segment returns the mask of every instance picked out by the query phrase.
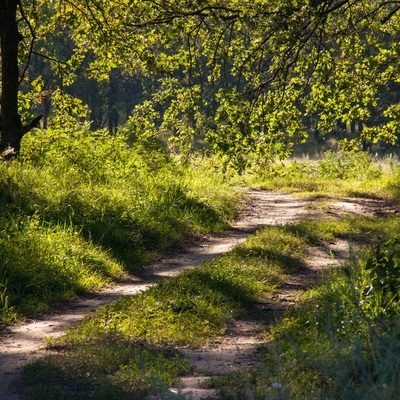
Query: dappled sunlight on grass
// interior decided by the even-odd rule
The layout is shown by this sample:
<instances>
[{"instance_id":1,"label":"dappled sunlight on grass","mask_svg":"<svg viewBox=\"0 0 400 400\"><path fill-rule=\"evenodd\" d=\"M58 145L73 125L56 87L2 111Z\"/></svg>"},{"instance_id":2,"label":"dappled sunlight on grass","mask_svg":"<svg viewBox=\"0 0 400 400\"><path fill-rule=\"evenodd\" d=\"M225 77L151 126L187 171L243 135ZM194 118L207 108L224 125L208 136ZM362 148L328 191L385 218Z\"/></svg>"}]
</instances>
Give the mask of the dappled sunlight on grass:
<instances>
[{"instance_id":1,"label":"dappled sunlight on grass","mask_svg":"<svg viewBox=\"0 0 400 400\"><path fill-rule=\"evenodd\" d=\"M136 148L129 148L123 136L110 136L99 132L81 131L72 133L48 131L38 131L24 136L23 159L0 164L0 255L2 259L0 266L0 308L8 317L2 317L0 323L10 322L16 315L25 316L42 312L54 306L58 301L72 298L79 294L108 284L119 277L123 271L139 272L145 264L157 258L167 250L184 242L195 234L221 231L235 214L238 196L222 176L202 162L192 166L175 161L163 147L152 149L151 155Z\"/></svg>"},{"instance_id":2,"label":"dappled sunlight on grass","mask_svg":"<svg viewBox=\"0 0 400 400\"><path fill-rule=\"evenodd\" d=\"M305 269L308 247L339 239L348 239L368 247L399 233L398 216L380 218L355 215L336 219L306 220L286 226L265 226L228 253L206 262L199 268L187 271L176 277L164 280L139 295L122 299L98 310L64 336L49 341L49 347L58 353L30 365L24 372L24 385L28 398L33 400L52 397L77 399L96 398L143 398L176 383L179 377L191 372L187 362L179 356L178 346L200 346L212 342L225 332L235 319L248 317L260 303L272 300L287 277ZM51 251L47 256L41 241L58 254L59 259L68 260L82 272L82 281L64 274L73 268L61 263L53 275L56 291L60 291L59 283L70 280L75 284L65 290L67 296L92 288L90 278L101 277L106 281L113 279L125 268L133 268L133 263L147 260L191 234L221 229L234 212L237 198L228 186L219 181L215 190L211 190L211 175L205 178L199 165L186 173L184 167L166 163L158 176L156 171L136 186L127 176L108 185L93 186L93 181L80 184L69 197L71 214L66 209L59 215L70 216L62 222L51 201L38 206L41 196L32 196L26 205L19 203L26 213L16 227L5 224L3 240L19 244L25 236L35 238L26 251L37 255L38 265L48 258L49 264L58 259ZM371 327L365 315L353 313L360 310L366 276L359 276L348 285L348 276L355 276L353 270L347 268L328 273L324 280L326 285L308 292L294 314L277 312L277 318L267 317L275 342L265 350L266 368L234 382L229 378L216 380L222 392L232 393L232 386L239 393L254 393L255 399L282 394L301 399L311 393L318 394L333 387L337 394L345 383L353 389L345 392L358 395L361 381L371 379L369 372L376 370L371 354L386 364L397 348L397 342L381 320ZM311 193L329 211L331 193L351 193L365 196L368 190L356 185L354 177L347 177L346 184L330 179L309 181L319 191ZM386 185L383 173L377 172L364 160L364 172L376 186L370 190L378 197L378 189ZM9 198L15 195L11 191L2 195L5 206L13 213ZM392 346L386 356L376 351L375 345ZM117 252L123 260L136 257L129 265L116 261ZM26 190L28 186L15 184L12 190ZM29 294L30 287L26 283L20 293ZM81 244L92 246L90 251L79 250ZM58 244L63 241L71 243L67 250ZM7 285L7 293L11 294L16 286ZM47 277L53 273L45 265L44 272ZM300 192L302 175L296 177ZM12 248L3 259L11 260ZM378 331L384 339L371 335ZM54 385L46 385L50 376ZM101 190L111 189L101 197ZM373 383L371 390L374 394L377 386Z\"/></svg>"}]
</instances>

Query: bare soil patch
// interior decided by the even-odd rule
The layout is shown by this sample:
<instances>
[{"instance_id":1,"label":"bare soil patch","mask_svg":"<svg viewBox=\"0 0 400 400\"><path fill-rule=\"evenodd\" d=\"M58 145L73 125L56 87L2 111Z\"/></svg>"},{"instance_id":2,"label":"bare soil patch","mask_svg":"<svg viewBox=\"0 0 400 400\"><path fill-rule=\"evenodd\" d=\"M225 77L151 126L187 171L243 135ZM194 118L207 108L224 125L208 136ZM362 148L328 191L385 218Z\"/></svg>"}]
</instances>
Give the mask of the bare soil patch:
<instances>
[{"instance_id":1,"label":"bare soil patch","mask_svg":"<svg viewBox=\"0 0 400 400\"><path fill-rule=\"evenodd\" d=\"M176 275L187 269L200 265L203 261L220 255L230 250L236 245L244 241L249 234L264 226L290 224L305 218L312 219L320 218L325 212L309 206L316 200L297 198L287 194L257 190L247 190L248 197L245 208L230 230L221 235L206 237L197 243L181 252L172 254L161 261L149 266L143 275L128 277L125 281L69 304L50 315L46 315L17 326L13 326L0 333L0 400L19 400L18 392L11 384L18 376L22 367L34 359L42 357L48 353L43 344L43 338L60 336L68 329L79 323L83 317L100 307L115 301L122 296L131 296L145 290L162 278ZM335 253L335 262L340 262L347 257L348 245L345 241L335 241L323 247L310 248L307 266L297 274L289 276L279 292L267 303L261 304L253 310L248 320L239 320L232 324L224 335L215 342L198 349L181 349L184 354L200 373L198 376L184 378L184 387L170 389L174 392L188 393L189 398L200 399L213 395L214 391L204 387L209 376L229 373L251 366L257 365L258 360L257 347L266 340L263 330L272 314L294 304L298 295L317 280L317 271L331 263L331 252ZM332 214L339 216L345 213L378 215L397 211L393 207L378 199L346 199L335 200L330 209Z\"/></svg>"}]
</instances>

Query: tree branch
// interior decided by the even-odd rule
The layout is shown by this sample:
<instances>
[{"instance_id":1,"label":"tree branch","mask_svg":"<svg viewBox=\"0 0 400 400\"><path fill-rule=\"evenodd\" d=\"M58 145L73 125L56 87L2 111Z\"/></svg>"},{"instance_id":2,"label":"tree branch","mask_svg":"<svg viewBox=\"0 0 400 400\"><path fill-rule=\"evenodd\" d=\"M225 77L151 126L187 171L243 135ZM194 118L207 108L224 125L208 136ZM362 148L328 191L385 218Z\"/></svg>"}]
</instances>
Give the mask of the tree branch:
<instances>
[{"instance_id":1,"label":"tree branch","mask_svg":"<svg viewBox=\"0 0 400 400\"><path fill-rule=\"evenodd\" d=\"M43 115L38 115L40 116L35 117L30 123L22 127L24 128L22 128L23 134L24 134L28 132L32 129L38 127L40 121L43 117Z\"/></svg>"},{"instance_id":2,"label":"tree branch","mask_svg":"<svg viewBox=\"0 0 400 400\"><path fill-rule=\"evenodd\" d=\"M21 0L19 0L18 5L19 3L19 10L22 17L22 19L27 25L31 34L32 38L30 45L27 61L20 77L18 85L20 85L22 82L26 73L30 63L33 50L33 47L36 37L34 30L24 12L23 6Z\"/></svg>"}]
</instances>

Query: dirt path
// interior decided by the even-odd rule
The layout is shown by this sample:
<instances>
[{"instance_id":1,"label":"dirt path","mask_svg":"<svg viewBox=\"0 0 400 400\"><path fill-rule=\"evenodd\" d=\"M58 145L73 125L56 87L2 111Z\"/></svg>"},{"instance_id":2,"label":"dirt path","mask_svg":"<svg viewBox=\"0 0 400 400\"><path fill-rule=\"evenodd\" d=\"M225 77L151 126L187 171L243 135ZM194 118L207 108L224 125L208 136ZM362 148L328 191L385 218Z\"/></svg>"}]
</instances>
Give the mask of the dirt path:
<instances>
[{"instance_id":1,"label":"dirt path","mask_svg":"<svg viewBox=\"0 0 400 400\"><path fill-rule=\"evenodd\" d=\"M114 301L122 296L131 296L143 291L163 277L176 275L186 269L200 264L204 261L222 254L230 250L236 245L244 241L249 234L266 225L281 225L295 222L305 218L313 219L321 217L321 212L310 206L314 200L300 199L281 193L253 190L248 190L249 199L245 210L231 229L222 235L205 238L201 242L179 254L175 254L158 263L151 265L143 276L130 278L126 281L73 303L51 315L46 315L39 319L29 321L25 324L7 329L0 335L0 400L19 400L18 393L9 386L18 376L21 367L36 358L44 356L46 352L43 345L43 338L60 336L69 328L79 323L85 315L104 305ZM183 350L185 355L200 371L221 374L234 371L241 367L255 363L254 350L260 342L258 320L257 325L252 321L237 321L229 327L228 331L219 342L204 348ZM323 249L319 248L310 249L309 268L286 281L281 290L276 296L275 303L284 308L295 301L296 292L303 290L306 282L312 282L315 278L315 271L331 261L330 251L336 252L338 261L346 257L348 245L344 242L335 242ZM331 206L331 214L342 214L347 212L357 214L366 214L382 211L382 202L374 200L344 199ZM213 391L203 388L202 382L209 377L205 376L190 377L184 380L185 388L174 388L170 391L188 393L194 400L213 395Z\"/></svg>"}]
</instances>

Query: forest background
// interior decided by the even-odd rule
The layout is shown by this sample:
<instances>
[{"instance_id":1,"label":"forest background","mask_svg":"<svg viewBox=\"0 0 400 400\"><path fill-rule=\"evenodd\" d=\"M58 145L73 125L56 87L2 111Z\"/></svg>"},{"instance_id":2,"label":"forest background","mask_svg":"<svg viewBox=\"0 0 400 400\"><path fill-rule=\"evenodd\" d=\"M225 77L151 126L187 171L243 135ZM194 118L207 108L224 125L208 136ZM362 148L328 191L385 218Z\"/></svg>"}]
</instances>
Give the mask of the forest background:
<instances>
[{"instance_id":1,"label":"forest background","mask_svg":"<svg viewBox=\"0 0 400 400\"><path fill-rule=\"evenodd\" d=\"M380 152L395 150L381 141L396 145L398 117L398 6L396 2L333 1L265 2L119 1L115 2L79 1L24 2L3 1L0 6L3 19L1 34L4 57L2 61L2 147L11 146L18 151L22 134L39 121L42 128L76 128L77 122L94 131L105 128L113 135L121 127L127 126L132 140L160 139L176 150L202 149L220 155L224 162L240 169L289 155L296 143L309 143L300 152L314 154L333 144L348 148L373 149ZM9 136L9 126L18 123L17 113L23 121L15 138Z\"/></svg>"},{"instance_id":2,"label":"forest background","mask_svg":"<svg viewBox=\"0 0 400 400\"><path fill-rule=\"evenodd\" d=\"M221 231L239 210L240 195L232 188L255 183L264 187L309 192L314 196L344 195L384 197L399 201L398 139L400 111L399 100L400 4L396 1L332 0L288 1L186 1L0 0L1 81L0 140L3 161L0 166L0 323L4 325L51 310L55 305L142 270L144 265L196 235ZM295 244L303 234L310 242L316 229L322 241L336 235L361 235L375 245L363 266L342 291L343 274L335 282L325 304L323 290L314 300L325 310L307 338L300 335L303 322L299 315L282 322L275 336L284 338L287 332L309 350L315 336L332 349L311 348L316 358L311 363L308 351L286 352L281 371L270 371L268 393L279 396L273 386L276 379L289 380L288 388L295 398L306 398L311 393L341 396L377 395L396 398L399 366L398 348L399 282L398 218L387 218L381 223L351 220L338 227L298 226L288 238L285 232L264 240L298 252ZM188 367L178 361L175 370L165 360L172 355L164 349L176 339L189 346L194 337L201 341L224 331L226 297L213 294L202 300L196 291L185 296L189 283L183 278L181 299L174 290L168 299L141 298L144 320L162 313L157 307L165 302L169 324L149 325L148 332L112 331L133 310L121 308L83 329L82 337L55 345L67 349L99 355L99 364L79 365L80 398L99 396L146 396L154 390L149 376L130 364L139 347L153 369L171 385ZM75 354L66 368L61 357L32 368L31 385L38 385L38 375L48 377L48 370L55 371L54 382L68 382L77 368ZM221 267L217 272L250 288L233 313L239 313L248 299L254 301L261 288L249 281L260 281L258 273L251 278ZM71 387L39 387L37 398L69 396ZM303 162L285 162L292 155L307 155L323 159ZM245 253L270 269L270 260L259 259L266 251ZM100 375L88 385L86 369L98 366ZM176 311L180 322L188 309L188 323L182 327L171 323ZM263 397L263 375L250 380ZM124 335L120 350L108 347L120 333ZM374 162L387 155L386 169ZM237 389L244 391L248 382L244 379ZM204 325L204 315L216 317ZM176 332L187 332L189 338L180 338ZM333 360L345 359L339 369ZM121 364L102 366L112 359ZM315 317L315 303L307 303ZM332 377L332 370L348 372ZM298 375L289 372L296 362ZM169 326L170 332L161 332L160 326ZM283 280L273 275L274 285ZM296 253L281 258L290 261ZM318 359L325 352L329 359Z\"/></svg>"}]
</instances>

